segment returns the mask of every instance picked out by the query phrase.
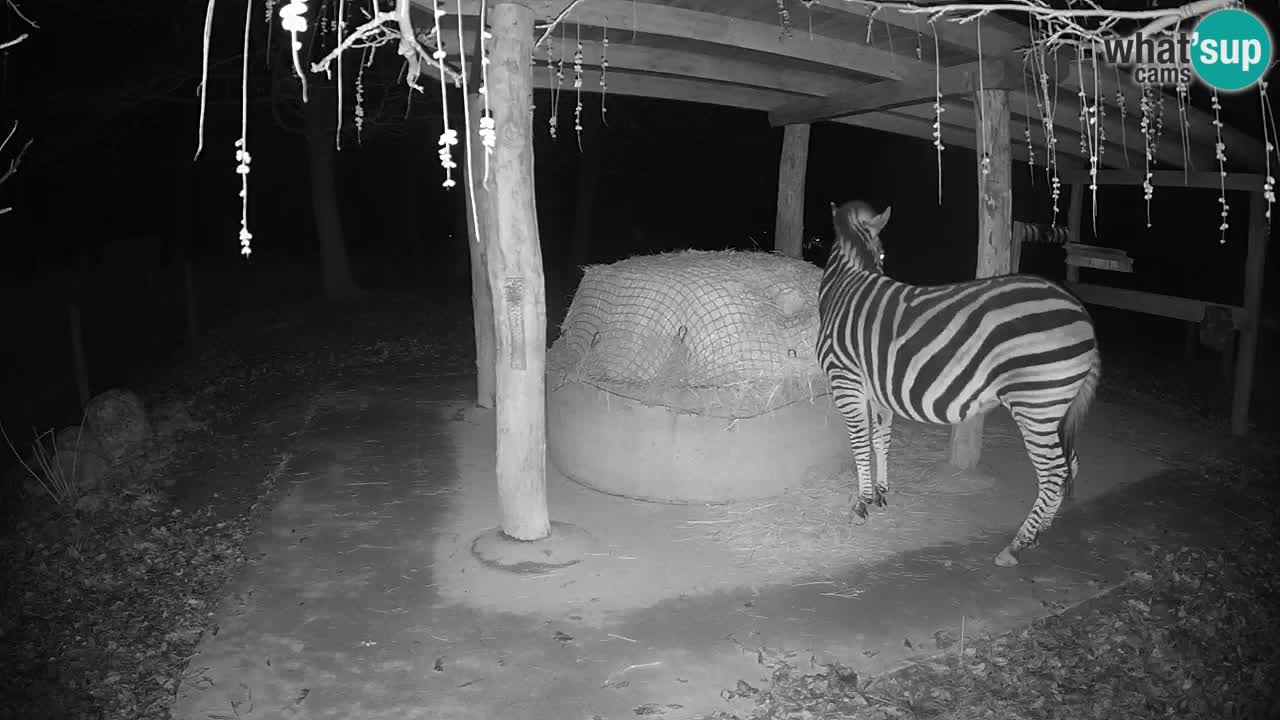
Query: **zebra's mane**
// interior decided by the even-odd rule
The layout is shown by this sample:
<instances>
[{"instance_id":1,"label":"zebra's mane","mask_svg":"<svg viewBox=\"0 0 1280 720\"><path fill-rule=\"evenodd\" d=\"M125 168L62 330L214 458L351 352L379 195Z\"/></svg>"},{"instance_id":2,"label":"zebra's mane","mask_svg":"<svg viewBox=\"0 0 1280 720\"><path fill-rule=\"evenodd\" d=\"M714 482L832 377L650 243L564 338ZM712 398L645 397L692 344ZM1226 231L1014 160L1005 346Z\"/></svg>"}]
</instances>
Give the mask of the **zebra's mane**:
<instances>
[{"instance_id":1,"label":"zebra's mane","mask_svg":"<svg viewBox=\"0 0 1280 720\"><path fill-rule=\"evenodd\" d=\"M832 248L833 256L837 256L855 269L878 273L883 272L882 255L883 247L878 235L878 230L864 222L864 218L875 218L879 217L868 204L860 200L853 200L838 206L832 203L833 223L835 231L835 241Z\"/></svg>"}]
</instances>

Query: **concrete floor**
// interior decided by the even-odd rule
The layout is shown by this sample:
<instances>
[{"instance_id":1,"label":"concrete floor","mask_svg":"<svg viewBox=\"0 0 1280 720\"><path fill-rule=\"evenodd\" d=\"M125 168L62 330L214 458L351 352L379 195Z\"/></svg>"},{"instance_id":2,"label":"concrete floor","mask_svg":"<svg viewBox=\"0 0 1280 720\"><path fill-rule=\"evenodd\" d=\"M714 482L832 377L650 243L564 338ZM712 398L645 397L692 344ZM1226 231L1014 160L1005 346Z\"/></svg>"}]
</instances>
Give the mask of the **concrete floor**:
<instances>
[{"instance_id":1,"label":"concrete floor","mask_svg":"<svg viewBox=\"0 0 1280 720\"><path fill-rule=\"evenodd\" d=\"M596 493L548 472L551 518L587 529L598 541L598 550L579 565L544 575L508 574L480 565L468 550L474 537L498 523L491 414L469 405L470 378L422 376L391 385L371 382L327 389L313 400L280 480L287 490L257 538L261 555L234 584L216 614L216 631L203 639L175 708L176 718L340 718L344 719L503 718L562 720L635 717L635 708L652 702L673 720L736 707L719 696L741 679L759 686L770 672L756 660L759 648L794 652L796 664L839 660L864 673L890 670L909 658L938 652L939 638L978 634L1009 629L1089 598L1123 580L1135 568L1139 544L1183 545L1214 534L1233 518L1154 455L1131 448L1137 434L1184 451L1201 437L1133 411L1100 404L1086 423L1080 454L1089 479L1053 527L1015 569L990 564L1027 510L1034 490L1020 448L993 450L985 459L998 481L986 492L943 500L956 515L946 523L897 502L865 526L869 551L849 557L846 570L820 577L755 568L692 525L707 509L644 503Z\"/></svg>"}]
</instances>

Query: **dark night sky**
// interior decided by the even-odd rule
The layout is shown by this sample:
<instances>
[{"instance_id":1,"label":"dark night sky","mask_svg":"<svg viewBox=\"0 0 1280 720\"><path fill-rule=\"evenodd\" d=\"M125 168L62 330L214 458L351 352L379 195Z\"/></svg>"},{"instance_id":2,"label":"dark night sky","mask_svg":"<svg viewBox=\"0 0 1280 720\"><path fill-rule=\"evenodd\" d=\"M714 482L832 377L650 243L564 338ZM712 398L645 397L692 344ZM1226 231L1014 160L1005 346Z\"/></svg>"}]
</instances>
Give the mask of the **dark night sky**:
<instances>
[{"instance_id":1,"label":"dark night sky","mask_svg":"<svg viewBox=\"0 0 1280 720\"><path fill-rule=\"evenodd\" d=\"M57 0L28 8L43 28L3 58L3 115L23 120L22 132L38 137L19 177L0 192L17 210L0 220L9 268L20 271L38 260L61 263L110 243L146 234L159 237L174 254L184 247L197 257L235 260L239 211L232 144L238 132L238 57L244 4L220 1L214 31L214 64L204 154L193 164L202 3L179 0L160 14L132 4L89 4ZM770 247L781 131L769 127L762 113L623 97L608 98L610 127L599 127L599 95L585 95L586 151L603 153L594 214L593 262L607 262L638 252L689 247L750 247L752 236ZM896 208L887 236L890 273L921 284L962 279L972 274L975 215L974 154L951 146L943 156L944 202L938 204L936 155L928 141L827 124L813 132L808 189L808 236L829 234L827 203L859 197ZM441 190L435 142L439 127L437 95L416 98L406 121L401 90L391 92L379 128L360 145L348 137L339 160L343 218L351 254L454 264L458 193ZM1107 190L1100 213L1105 244L1127 248L1139 261L1142 276L1118 280L1173 293L1237 301L1243 236L1218 246L1215 193L1157 190L1152 231L1142 228L1140 190ZM315 255L305 148L298 126L295 102L271 103L271 74L265 67L263 9L254 11L254 77L250 115L251 221L258 261ZM569 132L553 142L546 129L551 96L539 92L535 124L540 228L550 276L563 272L574 215L577 176L583 157ZM1015 219L1049 221L1047 182L1015 162ZM1239 128L1259 132L1256 94L1225 101ZM389 46L378 53L384 83L394 84L398 60ZM561 97L562 127L571 127L572 94ZM1246 204L1238 197L1233 230L1243 230ZM20 23L9 13L4 21L11 32ZM285 78L284 95L296 91L294 82ZM1203 287L1206 272L1216 287Z\"/></svg>"}]
</instances>

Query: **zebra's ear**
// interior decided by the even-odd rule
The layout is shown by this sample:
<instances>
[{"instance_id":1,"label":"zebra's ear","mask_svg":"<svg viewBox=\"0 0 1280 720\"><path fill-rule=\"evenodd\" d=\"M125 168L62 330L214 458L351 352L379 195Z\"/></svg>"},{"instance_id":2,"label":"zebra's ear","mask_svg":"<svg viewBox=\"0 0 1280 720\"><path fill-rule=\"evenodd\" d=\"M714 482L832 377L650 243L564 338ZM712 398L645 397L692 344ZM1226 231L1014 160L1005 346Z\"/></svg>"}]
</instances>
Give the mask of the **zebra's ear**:
<instances>
[{"instance_id":1,"label":"zebra's ear","mask_svg":"<svg viewBox=\"0 0 1280 720\"><path fill-rule=\"evenodd\" d=\"M831 210L833 217L838 213L838 205L833 200L830 204Z\"/></svg>"},{"instance_id":2,"label":"zebra's ear","mask_svg":"<svg viewBox=\"0 0 1280 720\"><path fill-rule=\"evenodd\" d=\"M882 212L868 220L866 224L870 228L876 233L879 234L887 224L890 218L891 212L891 206L887 206Z\"/></svg>"}]
</instances>

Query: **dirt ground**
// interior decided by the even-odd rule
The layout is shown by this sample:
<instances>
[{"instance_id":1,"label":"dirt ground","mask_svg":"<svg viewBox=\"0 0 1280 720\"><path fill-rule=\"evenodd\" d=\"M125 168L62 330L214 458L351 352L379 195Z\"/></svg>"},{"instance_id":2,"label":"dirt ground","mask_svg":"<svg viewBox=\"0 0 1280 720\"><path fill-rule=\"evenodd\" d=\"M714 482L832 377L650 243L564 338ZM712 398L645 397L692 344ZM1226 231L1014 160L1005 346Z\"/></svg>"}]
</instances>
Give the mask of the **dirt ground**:
<instances>
[{"instance_id":1,"label":"dirt ground","mask_svg":"<svg viewBox=\"0 0 1280 720\"><path fill-rule=\"evenodd\" d=\"M1079 442L1083 474L1076 500L1017 568L996 568L990 560L1016 529L1035 494L1029 464L1019 444L997 441L1011 431L1007 417L992 417L983 473L950 487L940 475L895 475L891 506L851 532L852 541L816 554L818 561L748 547L715 531L725 508L658 505L609 496L570 483L549 467L548 490L552 520L575 524L593 535L598 547L580 564L544 575L512 574L484 567L469 552L473 539L498 523L492 413L472 407L472 376L422 374L389 380L368 374L263 404L261 422L287 426L275 467L280 497L256 540L258 558L228 590L178 692L175 718L619 718L646 715L685 719L735 707L720 691L767 677L761 653L787 653L817 663L837 660L867 674L888 670L969 637L1006 630L1093 598L1140 569L1136 548L1157 545L1175 548L1211 539L1251 510L1221 503L1179 469L1175 458L1213 451L1207 434L1122 404L1098 403ZM942 457L946 435L901 424L898 453L918 458Z\"/></svg>"}]
</instances>

